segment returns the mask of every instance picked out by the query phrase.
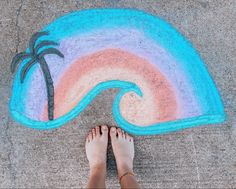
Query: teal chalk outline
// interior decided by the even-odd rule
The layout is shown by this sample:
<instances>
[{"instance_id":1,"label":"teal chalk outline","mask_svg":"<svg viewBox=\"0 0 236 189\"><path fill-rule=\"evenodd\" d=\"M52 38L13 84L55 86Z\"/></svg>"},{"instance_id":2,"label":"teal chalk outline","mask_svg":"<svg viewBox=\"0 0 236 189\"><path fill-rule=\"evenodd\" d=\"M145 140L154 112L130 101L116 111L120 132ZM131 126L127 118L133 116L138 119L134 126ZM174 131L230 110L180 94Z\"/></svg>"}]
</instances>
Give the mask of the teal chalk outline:
<instances>
[{"instance_id":1,"label":"teal chalk outline","mask_svg":"<svg viewBox=\"0 0 236 189\"><path fill-rule=\"evenodd\" d=\"M31 120L19 112L24 112L24 103L20 103L22 96L29 86L31 75L37 66L31 69L22 86L19 81L19 73L26 61L21 64L16 74L13 85L13 91L9 106L11 116L17 121L28 127L36 129L49 129L58 128L80 114L97 95L103 91L112 88L119 88L120 90L114 99L112 110L114 119L120 127L130 133L137 135L146 135L161 134L185 128L189 128L203 124L210 124L223 122L226 118L224 111L223 104L214 82L208 72L206 67L197 52L187 40L167 22L160 18L139 10L129 9L89 9L70 13L59 18L44 28L42 31L49 31L50 35L40 39L38 43L42 40L49 39L58 42L63 38L72 36L79 33L81 34L101 28L114 28L129 27L139 29L143 29L146 36L156 41L173 56L176 60L181 62L180 65L184 71L183 72L188 74L188 79L195 87L194 89L197 94L199 102L203 107L205 114L200 116L150 125L145 127L132 124L126 121L121 115L119 106L122 96L128 92L133 92L142 97L142 92L136 84L126 81L113 80L100 83L93 88L78 104L77 106L68 113L55 120L47 122ZM149 24L145 29L139 20ZM89 19L93 20L93 23L85 22ZM74 22L78 23L70 27ZM66 31L60 28L67 28ZM113 18L112 22L108 21ZM155 31L159 29L158 33Z\"/></svg>"},{"instance_id":2,"label":"teal chalk outline","mask_svg":"<svg viewBox=\"0 0 236 189\"><path fill-rule=\"evenodd\" d=\"M189 128L200 125L201 124L212 124L222 122L225 120L225 115L209 115L199 116L173 121L166 122L155 124L148 126L140 126L130 123L123 118L120 112L119 104L122 97L125 93L129 92L128 90L124 89L118 93L114 101L113 106L113 113L115 121L117 122L119 126L127 132L138 135L149 135L162 134L182 129ZM136 94L138 94L137 90L136 92L135 90Z\"/></svg>"},{"instance_id":3,"label":"teal chalk outline","mask_svg":"<svg viewBox=\"0 0 236 189\"><path fill-rule=\"evenodd\" d=\"M105 90L112 88L118 88L123 90L136 91L134 92L139 91L140 96L142 94L138 86L133 83L124 81L112 80L111 81L103 82L100 83L93 88L73 110L57 119L48 122L36 121L28 118L13 109L10 109L11 116L16 120L21 123L25 123L23 124L31 128L43 130L41 129L50 129L59 127L72 119L84 110L97 95ZM10 102L10 106L11 108L11 103L13 103L13 101Z\"/></svg>"}]
</instances>

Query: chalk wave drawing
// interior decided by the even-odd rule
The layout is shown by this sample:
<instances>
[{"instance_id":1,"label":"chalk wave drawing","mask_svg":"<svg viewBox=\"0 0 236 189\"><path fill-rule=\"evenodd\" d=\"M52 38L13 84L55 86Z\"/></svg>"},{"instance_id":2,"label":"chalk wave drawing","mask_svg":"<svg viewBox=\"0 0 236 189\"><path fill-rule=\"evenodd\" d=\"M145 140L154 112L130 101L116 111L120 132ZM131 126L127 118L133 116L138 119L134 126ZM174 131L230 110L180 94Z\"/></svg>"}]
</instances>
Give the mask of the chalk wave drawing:
<instances>
[{"instance_id":1,"label":"chalk wave drawing","mask_svg":"<svg viewBox=\"0 0 236 189\"><path fill-rule=\"evenodd\" d=\"M218 123L225 120L224 109L217 89L198 53L187 40L168 23L157 17L138 10L126 9L90 9L71 13L61 17L33 35L29 43L29 48L24 52L18 54L14 57L11 68L13 72L17 69L13 84L13 90L9 105L11 114L14 119L26 126L37 129L47 129L56 128L66 123L80 114L98 94L107 89L114 88L119 89L113 103L113 116L118 125L128 132L137 135L144 135L159 134L204 124Z\"/></svg>"}]
</instances>

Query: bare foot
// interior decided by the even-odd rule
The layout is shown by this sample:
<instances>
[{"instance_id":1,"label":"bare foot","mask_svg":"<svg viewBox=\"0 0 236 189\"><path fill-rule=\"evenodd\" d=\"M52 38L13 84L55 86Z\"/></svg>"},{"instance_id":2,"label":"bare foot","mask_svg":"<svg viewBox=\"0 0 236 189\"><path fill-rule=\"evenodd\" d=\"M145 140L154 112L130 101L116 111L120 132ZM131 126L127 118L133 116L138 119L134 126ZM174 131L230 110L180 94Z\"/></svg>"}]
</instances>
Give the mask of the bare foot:
<instances>
[{"instance_id":1,"label":"bare foot","mask_svg":"<svg viewBox=\"0 0 236 189\"><path fill-rule=\"evenodd\" d=\"M95 169L106 169L106 159L107 153L108 135L108 127L104 125L102 126L97 126L90 131L86 139L86 141L85 145L87 158L89 162L90 168L91 171Z\"/></svg>"},{"instance_id":2,"label":"bare foot","mask_svg":"<svg viewBox=\"0 0 236 189\"><path fill-rule=\"evenodd\" d=\"M133 165L134 151L134 146L133 137L132 137L119 128L111 127L110 132L111 141L113 150L115 157L119 176L123 175L125 172L134 170L133 169Z\"/></svg>"}]
</instances>

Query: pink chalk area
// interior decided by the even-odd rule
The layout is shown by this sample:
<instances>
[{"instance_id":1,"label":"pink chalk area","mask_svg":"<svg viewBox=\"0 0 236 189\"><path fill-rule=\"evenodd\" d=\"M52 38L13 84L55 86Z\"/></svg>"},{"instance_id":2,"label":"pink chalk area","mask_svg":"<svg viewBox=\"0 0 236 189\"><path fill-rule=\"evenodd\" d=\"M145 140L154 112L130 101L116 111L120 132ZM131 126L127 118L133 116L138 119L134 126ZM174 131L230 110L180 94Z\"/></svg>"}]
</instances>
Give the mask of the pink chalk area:
<instances>
[{"instance_id":1,"label":"pink chalk area","mask_svg":"<svg viewBox=\"0 0 236 189\"><path fill-rule=\"evenodd\" d=\"M119 49L106 49L80 58L73 63L64 73L60 79L57 86L55 88L55 119L67 113L72 110L91 89L101 82L112 80L130 81L138 85L143 93L143 97L139 97L134 93L130 92L123 96L120 105L121 113L124 118L131 123L142 126L145 126L156 123L174 120L181 114L179 104L177 101L176 95L174 89L164 76L155 66L151 64L145 59L126 51ZM45 105L43 116L43 120L47 120L47 106Z\"/></svg>"}]
</instances>

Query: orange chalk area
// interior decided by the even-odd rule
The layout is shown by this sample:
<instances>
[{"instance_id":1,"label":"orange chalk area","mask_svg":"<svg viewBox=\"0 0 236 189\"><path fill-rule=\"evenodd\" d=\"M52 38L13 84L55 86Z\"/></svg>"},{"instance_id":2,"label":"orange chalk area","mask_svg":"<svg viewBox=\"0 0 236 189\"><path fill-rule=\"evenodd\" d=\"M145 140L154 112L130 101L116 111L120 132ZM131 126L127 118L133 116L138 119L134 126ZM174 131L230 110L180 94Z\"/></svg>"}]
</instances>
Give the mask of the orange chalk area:
<instances>
[{"instance_id":1,"label":"orange chalk area","mask_svg":"<svg viewBox=\"0 0 236 189\"><path fill-rule=\"evenodd\" d=\"M147 60L131 53L118 49L106 49L84 57L80 58L76 61L67 69L55 88L55 119L67 113L75 107L87 93L99 83L110 80L116 80L129 81L137 84L143 92L143 97L138 96L132 92L125 94L121 100L120 107L122 116L131 123L142 126L146 126L152 124L176 119L178 112L176 97L173 89L172 89L170 84L155 66L150 64ZM45 104L45 109L43 119L47 121L47 107Z\"/></svg>"}]
</instances>

